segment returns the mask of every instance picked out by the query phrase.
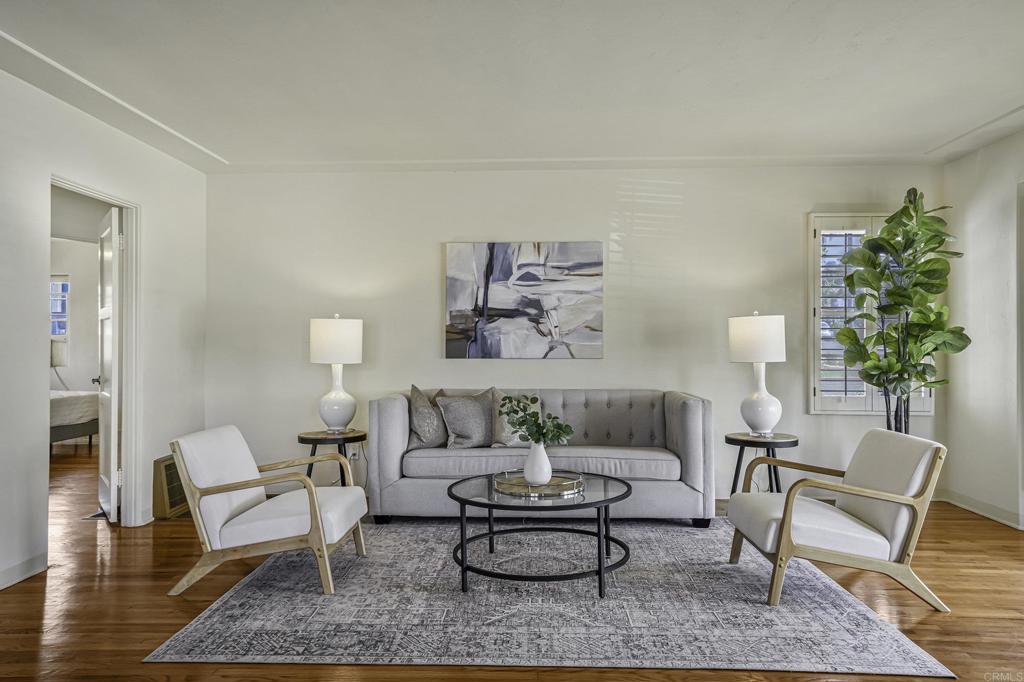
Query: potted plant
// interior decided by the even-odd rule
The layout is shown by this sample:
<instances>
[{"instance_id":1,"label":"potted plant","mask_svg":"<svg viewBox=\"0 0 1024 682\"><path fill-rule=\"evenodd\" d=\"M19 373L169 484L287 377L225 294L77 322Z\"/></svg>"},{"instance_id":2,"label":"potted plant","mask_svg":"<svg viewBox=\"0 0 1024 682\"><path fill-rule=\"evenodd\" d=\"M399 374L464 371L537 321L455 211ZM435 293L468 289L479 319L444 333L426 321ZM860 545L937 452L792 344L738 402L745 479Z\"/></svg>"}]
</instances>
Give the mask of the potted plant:
<instances>
[{"instance_id":1,"label":"potted plant","mask_svg":"<svg viewBox=\"0 0 1024 682\"><path fill-rule=\"evenodd\" d=\"M529 485L545 485L552 479L552 469L546 451L546 444L566 444L574 432L572 426L561 421L558 417L548 413L542 416L538 405L539 399L535 396L524 397L504 396L501 400L499 412L507 420L510 427L520 440L531 444L529 452L524 468L524 476Z\"/></svg>"},{"instance_id":2,"label":"potted plant","mask_svg":"<svg viewBox=\"0 0 1024 682\"><path fill-rule=\"evenodd\" d=\"M946 231L946 220L933 214L949 206L924 210L924 194L911 187L906 194L903 207L887 218L878 235L864 239L861 246L846 253L841 260L853 268L844 283L861 312L847 319L835 338L844 348L844 362L849 367L860 367L858 375L868 385L881 389L886 406L886 428L908 434L910 423L910 397L917 391L947 384L949 380L937 378L935 355L942 353L958 353L967 348L971 340L962 327L949 325L950 309L935 299L947 289L951 259L959 258L964 254L944 249L946 242L955 238ZM863 335L849 325L860 318L873 325Z\"/></svg>"}]
</instances>

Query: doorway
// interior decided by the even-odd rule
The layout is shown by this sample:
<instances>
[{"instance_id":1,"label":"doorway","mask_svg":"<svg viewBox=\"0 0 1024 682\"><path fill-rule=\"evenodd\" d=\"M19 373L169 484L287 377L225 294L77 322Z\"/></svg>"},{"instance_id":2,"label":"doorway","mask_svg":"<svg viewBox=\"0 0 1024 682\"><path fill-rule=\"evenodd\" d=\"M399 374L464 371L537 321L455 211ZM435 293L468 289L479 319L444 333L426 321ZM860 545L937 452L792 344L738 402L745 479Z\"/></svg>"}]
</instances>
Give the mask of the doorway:
<instances>
[{"instance_id":1,"label":"doorway","mask_svg":"<svg viewBox=\"0 0 1024 682\"><path fill-rule=\"evenodd\" d=\"M50 438L51 526L65 520L53 518L74 498L76 510L91 496L96 516L118 524L131 498L124 486L127 436L134 432L132 415L125 400L133 375L125 354L132 315L136 261L126 258L138 209L97 192L54 178L51 187L50 368Z\"/></svg>"}]
</instances>

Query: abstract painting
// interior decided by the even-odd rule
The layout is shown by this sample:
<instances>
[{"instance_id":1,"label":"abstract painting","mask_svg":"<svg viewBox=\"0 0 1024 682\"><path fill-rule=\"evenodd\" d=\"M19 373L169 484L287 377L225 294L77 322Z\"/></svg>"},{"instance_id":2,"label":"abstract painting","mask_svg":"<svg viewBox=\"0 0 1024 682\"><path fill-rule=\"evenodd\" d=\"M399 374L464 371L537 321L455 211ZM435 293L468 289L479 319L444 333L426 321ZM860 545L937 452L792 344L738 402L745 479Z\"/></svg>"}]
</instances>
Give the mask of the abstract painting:
<instances>
[{"instance_id":1,"label":"abstract painting","mask_svg":"<svg viewBox=\"0 0 1024 682\"><path fill-rule=\"evenodd\" d=\"M447 244L446 307L446 358L514 358L518 359L601 358L603 354L603 243L598 241L582 242L455 242Z\"/></svg>"}]
</instances>

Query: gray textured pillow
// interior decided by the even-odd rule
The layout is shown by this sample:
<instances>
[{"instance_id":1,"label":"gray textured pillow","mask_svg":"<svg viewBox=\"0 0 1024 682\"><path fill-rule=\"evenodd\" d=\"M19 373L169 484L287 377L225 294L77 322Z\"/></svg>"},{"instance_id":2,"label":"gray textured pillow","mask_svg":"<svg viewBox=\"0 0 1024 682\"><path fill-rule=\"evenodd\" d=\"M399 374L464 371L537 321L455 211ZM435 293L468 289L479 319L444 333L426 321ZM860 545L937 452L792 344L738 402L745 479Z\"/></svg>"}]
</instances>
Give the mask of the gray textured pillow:
<instances>
[{"instance_id":1,"label":"gray textured pillow","mask_svg":"<svg viewBox=\"0 0 1024 682\"><path fill-rule=\"evenodd\" d=\"M447 447L455 449L489 447L492 442L492 418L493 388L470 396L441 396L436 399L448 431Z\"/></svg>"},{"instance_id":2,"label":"gray textured pillow","mask_svg":"<svg viewBox=\"0 0 1024 682\"><path fill-rule=\"evenodd\" d=\"M501 399L509 394L495 388L493 392L493 401L492 420L493 442L492 447L496 448L505 447L529 447L529 441L521 441L518 435L514 433L506 417L500 413ZM510 394L516 397L523 397L527 398L538 397L538 402L532 406L532 410L540 414L542 407L539 396L523 394Z\"/></svg>"},{"instance_id":3,"label":"gray textured pillow","mask_svg":"<svg viewBox=\"0 0 1024 682\"><path fill-rule=\"evenodd\" d=\"M426 448L444 447L448 441L448 434L441 411L435 402L438 397L443 395L443 390L438 392L432 401L417 386L413 385L410 391L410 432L407 450Z\"/></svg>"}]
</instances>

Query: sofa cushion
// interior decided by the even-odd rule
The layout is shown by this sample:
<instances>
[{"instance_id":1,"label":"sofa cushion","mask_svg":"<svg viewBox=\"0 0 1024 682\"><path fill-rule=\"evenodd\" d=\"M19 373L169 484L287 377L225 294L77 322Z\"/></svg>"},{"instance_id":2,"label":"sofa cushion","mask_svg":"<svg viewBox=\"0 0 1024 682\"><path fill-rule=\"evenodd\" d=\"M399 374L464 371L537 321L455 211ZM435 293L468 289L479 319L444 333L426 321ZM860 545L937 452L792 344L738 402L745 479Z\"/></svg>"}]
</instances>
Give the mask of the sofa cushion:
<instances>
[{"instance_id":1,"label":"sofa cushion","mask_svg":"<svg viewBox=\"0 0 1024 682\"><path fill-rule=\"evenodd\" d=\"M440 409L436 403L436 398L443 395L443 390L436 393L432 400L416 386L412 385L409 396L409 426L410 430L407 449L428 448L444 446L448 440L448 433Z\"/></svg>"},{"instance_id":2,"label":"sofa cushion","mask_svg":"<svg viewBox=\"0 0 1024 682\"><path fill-rule=\"evenodd\" d=\"M593 446L554 446L546 448L553 468L608 475L628 479L665 480L680 481L681 469L678 457L666 449L641 447L633 448ZM527 453L521 450L512 451L500 448L478 448L456 449L432 448L409 451L403 457L403 475L407 477L456 479L514 469L523 467Z\"/></svg>"},{"instance_id":3,"label":"sofa cushion","mask_svg":"<svg viewBox=\"0 0 1024 682\"><path fill-rule=\"evenodd\" d=\"M488 389L472 396L440 396L435 400L440 408L448 433L447 448L462 449L491 446L493 440L492 435L493 389Z\"/></svg>"},{"instance_id":4,"label":"sofa cushion","mask_svg":"<svg viewBox=\"0 0 1024 682\"><path fill-rule=\"evenodd\" d=\"M797 498L794 507L792 531L793 541L798 544L885 560L889 559L890 547L889 541L879 531L851 515L826 502L802 496ZM777 551L781 523L786 500L786 493L736 493L731 496L728 505L728 519L745 537L766 552L772 553Z\"/></svg>"}]
</instances>

